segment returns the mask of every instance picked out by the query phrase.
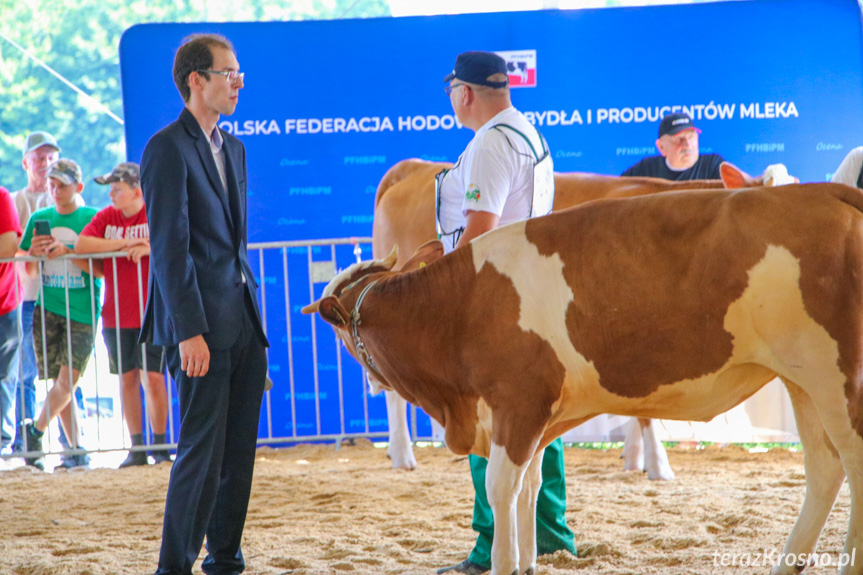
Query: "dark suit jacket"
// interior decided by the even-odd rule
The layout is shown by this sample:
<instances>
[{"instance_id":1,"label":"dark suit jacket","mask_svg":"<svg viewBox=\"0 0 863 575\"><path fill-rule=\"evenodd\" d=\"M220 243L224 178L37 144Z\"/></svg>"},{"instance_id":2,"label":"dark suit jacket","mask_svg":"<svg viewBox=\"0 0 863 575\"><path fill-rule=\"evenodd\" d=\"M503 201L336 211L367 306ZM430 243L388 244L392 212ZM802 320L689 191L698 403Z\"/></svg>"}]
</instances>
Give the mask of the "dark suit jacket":
<instances>
[{"instance_id":1,"label":"dark suit jacket","mask_svg":"<svg viewBox=\"0 0 863 575\"><path fill-rule=\"evenodd\" d=\"M178 119L154 135L147 144L142 158L141 178L150 232L150 281L147 308L142 326L141 339L157 345L177 345L182 341L202 333L210 349L221 350L230 348L237 338L242 325L246 292L251 296L255 312L253 320L257 331L266 344L256 297L257 285L247 258L246 169L245 148L237 138L222 131L228 190L223 189L208 140L194 116L185 108Z\"/></svg>"}]
</instances>

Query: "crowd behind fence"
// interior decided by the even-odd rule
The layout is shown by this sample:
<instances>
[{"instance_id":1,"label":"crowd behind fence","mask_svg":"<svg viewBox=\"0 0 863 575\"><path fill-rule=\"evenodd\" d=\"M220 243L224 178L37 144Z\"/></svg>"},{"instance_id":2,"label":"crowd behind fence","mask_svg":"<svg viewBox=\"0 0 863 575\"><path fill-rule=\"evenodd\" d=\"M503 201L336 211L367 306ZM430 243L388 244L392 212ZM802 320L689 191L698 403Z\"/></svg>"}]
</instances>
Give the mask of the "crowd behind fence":
<instances>
[{"instance_id":1,"label":"crowd behind fence","mask_svg":"<svg viewBox=\"0 0 863 575\"><path fill-rule=\"evenodd\" d=\"M249 255L258 276L259 289L258 296L264 327L272 344L268 352L269 378L273 386L265 395L259 426L259 445L280 445L301 442L366 438L385 438L388 433L384 396L370 396L363 371L353 359L343 355L342 348L331 329L313 315L300 315L299 309L319 296L322 289L338 270L370 256L370 237L258 243L249 244ZM100 340L101 321L94 306L92 314L93 357L82 374L77 394L70 387L71 433L81 438L80 449L71 450L60 443L61 428L55 423L47 431L44 452L2 453L2 458L80 453L102 453L122 450L145 451L162 448L175 448L179 427L179 409L175 385L169 373L164 373L169 406L165 444L153 444L147 396L142 398L146 445L132 445L124 425L118 378L108 373L105 346ZM87 260L92 277L95 262L101 260L116 272L117 259L126 257L125 251L83 255L65 255L58 258L68 271L73 259ZM432 432L427 418L413 408L411 428L414 438L429 438ZM137 262L138 297L137 308L142 319L146 308L146 273ZM118 326L122 294L114 281L114 309L104 311L113 314ZM50 385L46 378L37 383L37 414ZM40 279L45 258L22 256L0 262L38 262ZM23 409L25 387L18 385L15 412ZM91 281L89 297L102 299L101 286ZM45 306L34 319L45 330ZM71 342L67 350L67 365L72 368ZM69 292L67 280L65 293L68 317ZM67 322L67 341L71 341L71 328ZM119 328L116 332L118 350L120 342ZM45 348L40 356L47 363ZM147 369L144 353L144 375ZM22 334L19 320L19 340Z\"/></svg>"}]
</instances>

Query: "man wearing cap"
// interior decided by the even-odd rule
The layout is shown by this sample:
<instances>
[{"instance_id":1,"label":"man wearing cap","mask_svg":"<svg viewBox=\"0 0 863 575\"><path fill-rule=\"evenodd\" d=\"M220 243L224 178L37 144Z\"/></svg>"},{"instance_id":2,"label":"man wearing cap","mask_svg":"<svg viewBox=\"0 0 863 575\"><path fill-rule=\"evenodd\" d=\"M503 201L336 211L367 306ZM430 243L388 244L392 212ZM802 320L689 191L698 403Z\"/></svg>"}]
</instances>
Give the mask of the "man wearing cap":
<instances>
[{"instance_id":1,"label":"man wearing cap","mask_svg":"<svg viewBox=\"0 0 863 575\"><path fill-rule=\"evenodd\" d=\"M60 149L54 137L47 132L37 131L29 134L26 139L23 151L22 165L27 175L27 186L11 195L18 213L20 229L25 227L33 211L51 205L51 200L48 190L47 170L49 165L57 160ZM16 417L16 429L21 429L24 419L32 419L35 415L36 394L34 381L37 374L35 355L33 344L33 311L39 288L39 279L30 277L26 272L24 264L18 264L23 291L19 313L22 330L19 377L17 381L19 388L15 390L15 396L18 407L15 411ZM12 446L14 452L24 451L23 434L17 433Z\"/></svg>"},{"instance_id":2,"label":"man wearing cap","mask_svg":"<svg viewBox=\"0 0 863 575\"><path fill-rule=\"evenodd\" d=\"M151 235L151 272L147 308L140 336L148 342L165 346L168 367L177 384L181 418L177 453L168 486L157 575L186 575L191 573L206 535L207 555L200 567L207 574L241 573L245 567L241 543L251 490L260 413L267 371L266 348L268 344L257 303L257 284L247 256L246 155L242 141L218 128L221 115L233 115L244 80L233 45L223 36L207 34L188 37L175 53L173 76L185 106L177 120L155 134L146 145L141 162L141 177Z\"/></svg>"},{"instance_id":3,"label":"man wearing cap","mask_svg":"<svg viewBox=\"0 0 863 575\"><path fill-rule=\"evenodd\" d=\"M52 378L53 384L47 395L42 411L35 422L26 421L23 428L30 451L41 451L43 434L54 417L58 415L71 448L77 450L79 426L72 416L70 398L88 362L93 349L93 320L100 312L100 281L92 278L90 272L97 278L102 276L102 260L57 260L60 256L72 253L78 235L96 214L96 208L78 206L76 199L84 187L80 167L71 159L59 159L48 167L49 190L55 205L34 211L27 223L20 246L30 256L43 257L41 273L42 289L34 309L34 345L40 378ZM86 466L89 462L87 454L71 454L62 464L66 467ZM51 235L36 234L37 222L47 222ZM39 271L38 262L27 262L27 273L34 277ZM41 459L25 458L27 465L43 467Z\"/></svg>"},{"instance_id":4,"label":"man wearing cap","mask_svg":"<svg viewBox=\"0 0 863 575\"><path fill-rule=\"evenodd\" d=\"M719 168L724 159L718 154L699 155L699 136L701 132L694 124L690 116L680 113L668 114L661 120L655 145L660 155L647 157L623 172L622 176L639 176L661 178L671 180L717 179L721 177Z\"/></svg>"},{"instance_id":5,"label":"man wearing cap","mask_svg":"<svg viewBox=\"0 0 863 575\"><path fill-rule=\"evenodd\" d=\"M127 251L127 258L114 258L105 262L104 271L106 291L102 317L104 342L109 353L109 371L120 376L120 393L124 416L133 447L144 445L140 388L143 384L147 405L147 412L153 428L153 444L165 444L168 406L164 375L164 356L161 346L137 343L146 296L149 274L149 233L138 164L126 162L117 165L110 173L93 179L97 184L110 185L110 197L112 205L101 210L84 228L75 245L75 253L83 254ZM146 451L132 449L119 468L149 464ZM170 455L165 448L151 450L155 463L170 461Z\"/></svg>"},{"instance_id":6,"label":"man wearing cap","mask_svg":"<svg viewBox=\"0 0 863 575\"><path fill-rule=\"evenodd\" d=\"M453 167L438 174L436 181L436 217L439 236L447 253L465 245L478 236L499 226L546 214L551 211L554 192L552 160L545 138L511 103L505 60L493 53L473 51L459 54L453 72L445 77L445 91L460 122L476 134ZM542 484L537 504L537 550L540 555L565 549L574 554L574 537L565 520L566 499L562 441L558 439L545 449L542 466ZM487 459L471 455L469 459L474 487L476 491L473 526L478 535L475 547L467 559L453 566L440 569L437 573L462 573L474 575L490 570L494 523L485 488Z\"/></svg>"}]
</instances>

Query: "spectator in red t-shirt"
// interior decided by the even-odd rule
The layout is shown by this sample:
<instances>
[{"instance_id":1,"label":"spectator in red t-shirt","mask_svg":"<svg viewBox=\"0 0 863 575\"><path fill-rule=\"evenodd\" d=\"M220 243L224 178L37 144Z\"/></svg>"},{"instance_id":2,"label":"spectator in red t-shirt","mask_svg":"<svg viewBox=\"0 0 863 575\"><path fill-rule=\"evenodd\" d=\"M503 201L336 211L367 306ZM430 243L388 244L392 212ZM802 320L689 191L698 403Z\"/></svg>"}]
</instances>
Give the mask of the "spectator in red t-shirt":
<instances>
[{"instance_id":1,"label":"spectator in red t-shirt","mask_svg":"<svg viewBox=\"0 0 863 575\"><path fill-rule=\"evenodd\" d=\"M18 306L21 300L21 288L13 263L0 263L0 441L3 449L8 451L15 436L15 420L14 407L16 402L15 391L17 386L19 334L18 327ZM0 186L0 258L9 258L16 255L20 237L22 233L16 208L8 191Z\"/></svg>"},{"instance_id":2,"label":"spectator in red t-shirt","mask_svg":"<svg viewBox=\"0 0 863 575\"><path fill-rule=\"evenodd\" d=\"M137 342L145 306L148 284L150 243L146 212L140 181L139 166L134 163L120 163L110 173L94 179L99 184L110 184L110 197L113 205L102 209L81 232L75 247L76 253L83 254L126 251L128 255L107 260L104 265L106 292L102 315L103 337L109 356L109 367L112 374L121 374L121 399L127 427L134 447L144 445L140 385L144 387L154 444L166 444L167 396L164 377L165 360L162 347ZM150 462L145 451L132 449L119 467L146 465ZM150 451L156 463L170 460L168 449L156 449Z\"/></svg>"}]
</instances>

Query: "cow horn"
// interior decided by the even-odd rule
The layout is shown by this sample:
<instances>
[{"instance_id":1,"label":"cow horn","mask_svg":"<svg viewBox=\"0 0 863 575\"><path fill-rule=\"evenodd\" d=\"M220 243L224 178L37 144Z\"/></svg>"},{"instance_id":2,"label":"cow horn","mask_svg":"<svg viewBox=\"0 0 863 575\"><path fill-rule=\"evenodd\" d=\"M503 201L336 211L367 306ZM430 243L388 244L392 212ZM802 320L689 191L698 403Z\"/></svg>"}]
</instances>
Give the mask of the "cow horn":
<instances>
[{"instance_id":1,"label":"cow horn","mask_svg":"<svg viewBox=\"0 0 863 575\"><path fill-rule=\"evenodd\" d=\"M318 300L302 308L301 311L302 314L309 314L313 313L318 312L319 308L320 300Z\"/></svg>"},{"instance_id":2,"label":"cow horn","mask_svg":"<svg viewBox=\"0 0 863 575\"><path fill-rule=\"evenodd\" d=\"M383 266L390 271L394 266L398 259L398 246L394 245L390 253L382 262Z\"/></svg>"}]
</instances>

